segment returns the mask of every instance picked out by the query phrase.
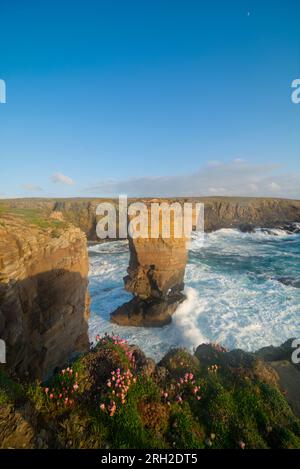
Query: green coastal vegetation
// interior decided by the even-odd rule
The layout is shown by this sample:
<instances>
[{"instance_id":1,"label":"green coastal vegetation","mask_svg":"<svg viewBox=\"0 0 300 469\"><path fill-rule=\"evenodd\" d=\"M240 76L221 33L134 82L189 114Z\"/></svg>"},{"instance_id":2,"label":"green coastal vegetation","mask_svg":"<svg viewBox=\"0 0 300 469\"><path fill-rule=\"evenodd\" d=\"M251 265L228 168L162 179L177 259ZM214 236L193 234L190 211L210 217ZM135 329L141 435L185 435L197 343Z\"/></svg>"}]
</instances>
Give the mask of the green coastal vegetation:
<instances>
[{"instance_id":1,"label":"green coastal vegetation","mask_svg":"<svg viewBox=\"0 0 300 469\"><path fill-rule=\"evenodd\" d=\"M56 228L63 228L65 224L63 221L49 218L49 213L43 209L35 208L18 208L20 207L12 208L9 207L2 202L0 205L0 223L2 218L7 217L15 217L24 221L29 225L34 225L41 229Z\"/></svg>"},{"instance_id":2,"label":"green coastal vegetation","mask_svg":"<svg viewBox=\"0 0 300 469\"><path fill-rule=\"evenodd\" d=\"M172 349L157 366L139 350L118 337L107 336L97 338L97 344L88 352L79 357L44 382L17 379L1 369L0 374L0 434L3 444L12 447L22 440L22 447L57 448L167 448L185 449L200 448L233 448L240 449L263 448L300 448L300 422L279 389L276 374L259 356L241 351L228 352L220 346L213 344L199 346L194 355L183 349Z\"/></svg>"}]
</instances>

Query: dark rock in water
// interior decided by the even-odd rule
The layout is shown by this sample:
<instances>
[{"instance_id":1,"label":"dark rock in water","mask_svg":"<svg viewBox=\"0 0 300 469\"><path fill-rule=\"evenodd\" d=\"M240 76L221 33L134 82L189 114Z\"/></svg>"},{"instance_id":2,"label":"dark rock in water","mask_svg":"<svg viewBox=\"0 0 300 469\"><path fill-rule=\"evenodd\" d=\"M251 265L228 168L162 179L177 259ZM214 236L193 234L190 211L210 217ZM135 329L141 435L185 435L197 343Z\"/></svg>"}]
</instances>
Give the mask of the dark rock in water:
<instances>
[{"instance_id":1,"label":"dark rock in water","mask_svg":"<svg viewBox=\"0 0 300 469\"><path fill-rule=\"evenodd\" d=\"M280 230L284 232L289 235L298 234L300 233L300 224L298 223L286 223L282 225L276 225L272 228L262 228L261 231L267 234L275 236L279 236L276 230Z\"/></svg>"},{"instance_id":2,"label":"dark rock in water","mask_svg":"<svg viewBox=\"0 0 300 469\"><path fill-rule=\"evenodd\" d=\"M267 234L267 235L271 235L278 236L277 233L273 232L271 229L263 228L262 227L261 232Z\"/></svg>"},{"instance_id":3,"label":"dark rock in water","mask_svg":"<svg viewBox=\"0 0 300 469\"><path fill-rule=\"evenodd\" d=\"M300 279L296 279L291 277L279 277L275 279L277 280L283 284L289 286L291 286L295 288L300 288Z\"/></svg>"},{"instance_id":4,"label":"dark rock in water","mask_svg":"<svg viewBox=\"0 0 300 469\"><path fill-rule=\"evenodd\" d=\"M246 224L242 224L239 226L239 230L244 233L253 233L255 232L255 228L252 224L244 223Z\"/></svg>"},{"instance_id":5,"label":"dark rock in water","mask_svg":"<svg viewBox=\"0 0 300 469\"><path fill-rule=\"evenodd\" d=\"M186 299L185 295L181 293L177 293L167 298L162 299L150 298L145 300L135 296L135 298L116 309L111 315L112 322L125 326L160 327L169 324L172 319L172 315L180 304Z\"/></svg>"},{"instance_id":6,"label":"dark rock in water","mask_svg":"<svg viewBox=\"0 0 300 469\"><path fill-rule=\"evenodd\" d=\"M296 234L300 233L300 227L299 223L286 223L288 224L284 224L281 228L282 229L288 233L292 234Z\"/></svg>"}]
</instances>

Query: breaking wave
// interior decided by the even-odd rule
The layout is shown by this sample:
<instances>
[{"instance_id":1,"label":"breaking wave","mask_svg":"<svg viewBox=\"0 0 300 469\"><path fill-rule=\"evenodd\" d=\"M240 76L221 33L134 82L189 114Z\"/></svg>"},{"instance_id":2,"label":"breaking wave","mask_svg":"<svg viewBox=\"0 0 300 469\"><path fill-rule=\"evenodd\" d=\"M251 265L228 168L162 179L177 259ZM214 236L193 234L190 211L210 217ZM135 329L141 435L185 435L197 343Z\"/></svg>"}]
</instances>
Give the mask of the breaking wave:
<instances>
[{"instance_id":1,"label":"breaking wave","mask_svg":"<svg viewBox=\"0 0 300 469\"><path fill-rule=\"evenodd\" d=\"M90 338L92 342L97 333L112 332L119 334L142 348L147 355L159 360L171 347L182 346L192 349L204 342L218 342L230 349L239 347L248 350L255 350L266 345L278 345L290 337L300 337L300 289L294 287L300 277L300 234L289 234L284 230L257 230L253 233L245 233L232 229L223 229L206 235L203 241L195 232L189 247L189 261L186 269L185 288L187 300L180 305L174 315L172 324L161 328L138 328L117 326L109 322L109 315L115 308L132 297L123 289L123 279L128 265L129 255L127 242L120 241L90 246L90 288L92 301L91 305Z\"/></svg>"}]
</instances>

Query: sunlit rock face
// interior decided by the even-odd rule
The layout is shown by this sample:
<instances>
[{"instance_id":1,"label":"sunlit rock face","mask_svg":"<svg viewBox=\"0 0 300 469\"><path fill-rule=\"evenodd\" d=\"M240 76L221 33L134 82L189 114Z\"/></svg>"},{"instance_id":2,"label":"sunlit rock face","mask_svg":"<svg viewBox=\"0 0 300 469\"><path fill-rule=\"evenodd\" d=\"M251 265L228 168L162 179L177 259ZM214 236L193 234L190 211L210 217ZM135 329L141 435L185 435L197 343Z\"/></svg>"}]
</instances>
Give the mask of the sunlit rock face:
<instances>
[{"instance_id":1,"label":"sunlit rock face","mask_svg":"<svg viewBox=\"0 0 300 469\"><path fill-rule=\"evenodd\" d=\"M129 238L130 257L128 275L124 278L125 288L135 296L132 300L118 308L111 316L112 321L120 325L147 326L153 327L160 326L170 323L172 315L178 306L185 298L183 293L185 269L187 261L187 236L178 237L174 235L174 224L171 218L171 229L169 238L163 236L160 218L159 233L158 238L151 238L151 229L149 225L149 238Z\"/></svg>"}]
</instances>

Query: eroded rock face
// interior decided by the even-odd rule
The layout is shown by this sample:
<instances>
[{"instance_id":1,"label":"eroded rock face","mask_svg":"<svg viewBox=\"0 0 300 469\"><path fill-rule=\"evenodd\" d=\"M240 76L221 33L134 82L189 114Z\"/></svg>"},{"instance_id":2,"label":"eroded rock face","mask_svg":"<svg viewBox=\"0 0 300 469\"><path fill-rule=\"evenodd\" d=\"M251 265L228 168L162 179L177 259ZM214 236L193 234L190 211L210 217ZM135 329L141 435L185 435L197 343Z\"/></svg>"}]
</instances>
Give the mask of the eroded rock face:
<instances>
[{"instance_id":1,"label":"eroded rock face","mask_svg":"<svg viewBox=\"0 0 300 469\"><path fill-rule=\"evenodd\" d=\"M118 308L111 316L112 321L121 325L144 326L154 327L158 326L162 326L170 323L172 315L180 303L186 299L182 292L184 287L184 277L187 260L187 240L184 236L180 238L175 238L172 234L171 228L171 238L166 238L160 235L158 238L137 238L129 240L130 258L128 273L124 280L126 290L134 294L135 298Z\"/></svg>"},{"instance_id":2,"label":"eroded rock face","mask_svg":"<svg viewBox=\"0 0 300 469\"><path fill-rule=\"evenodd\" d=\"M129 239L130 259L128 270L128 275L124 279L126 290L133 293L142 299L153 298L165 298L175 293L182 291L184 284L184 276L187 259L186 239L182 238L176 239L172 238L168 239L161 238L155 239Z\"/></svg>"},{"instance_id":3,"label":"eroded rock face","mask_svg":"<svg viewBox=\"0 0 300 469\"><path fill-rule=\"evenodd\" d=\"M237 197L200 197L202 198L169 199L170 202L178 200L181 204L186 201L193 202L203 202L205 206L205 231L209 232L223 228L240 228L244 229L248 226L247 230L252 230L256 227L266 227L273 228L288 222L300 222L300 201L288 199ZM117 205L117 199L83 199L78 198L70 200L62 199L11 199L1 202L10 209L21 208L37 208L43 210L49 214L53 211L58 211L62 213L65 220L81 228L86 234L89 240L93 241L97 240L96 229L96 209L97 205L105 200L113 203ZM129 204L137 199L128 199Z\"/></svg>"},{"instance_id":4,"label":"eroded rock face","mask_svg":"<svg viewBox=\"0 0 300 469\"><path fill-rule=\"evenodd\" d=\"M159 299L151 298L143 300L138 297L134 298L130 301L121 306L111 314L111 320L120 325L127 326L160 327L169 324L172 320L172 316L177 308L186 298L183 293L179 292L168 297Z\"/></svg>"},{"instance_id":5,"label":"eroded rock face","mask_svg":"<svg viewBox=\"0 0 300 469\"><path fill-rule=\"evenodd\" d=\"M20 375L28 374L32 377L44 378L56 368L62 365L73 355L87 350L89 346L88 335L89 297L87 288L88 260L85 235L81 230L70 225L53 229L43 229L10 216L1 220L0 237L0 338L5 340L7 349L7 362L6 367Z\"/></svg>"}]
</instances>

